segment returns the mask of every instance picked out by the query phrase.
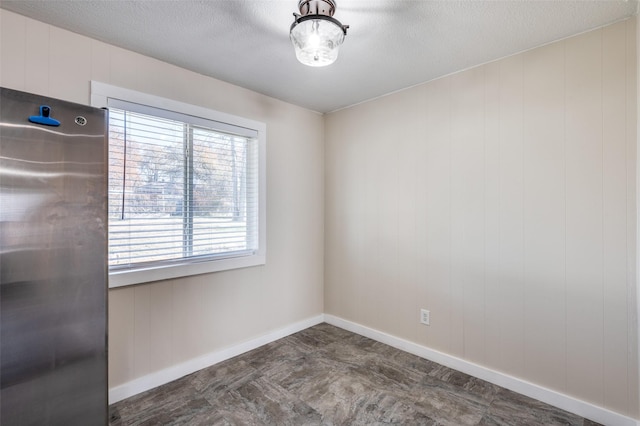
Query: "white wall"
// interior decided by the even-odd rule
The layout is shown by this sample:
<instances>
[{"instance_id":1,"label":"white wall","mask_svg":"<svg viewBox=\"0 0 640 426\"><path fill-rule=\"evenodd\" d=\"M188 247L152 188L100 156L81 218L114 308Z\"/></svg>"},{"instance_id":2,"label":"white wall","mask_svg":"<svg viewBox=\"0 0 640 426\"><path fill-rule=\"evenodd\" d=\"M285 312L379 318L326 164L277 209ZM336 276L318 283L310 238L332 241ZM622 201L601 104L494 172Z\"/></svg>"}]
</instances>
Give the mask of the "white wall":
<instances>
[{"instance_id":1,"label":"white wall","mask_svg":"<svg viewBox=\"0 0 640 426\"><path fill-rule=\"evenodd\" d=\"M85 104L90 103L89 82L93 80L173 99L264 122L267 126L267 221L267 266L212 274L111 290L109 294L109 383L111 388L202 355L248 340L323 312L323 177L324 173L323 116L307 110L137 54L5 11L0 9L0 85L7 87Z\"/></svg>"},{"instance_id":2,"label":"white wall","mask_svg":"<svg viewBox=\"0 0 640 426\"><path fill-rule=\"evenodd\" d=\"M326 116L325 245L325 312L572 396L639 419L636 298L636 20L632 19L462 72ZM419 325L419 308L431 310L431 326Z\"/></svg>"}]
</instances>

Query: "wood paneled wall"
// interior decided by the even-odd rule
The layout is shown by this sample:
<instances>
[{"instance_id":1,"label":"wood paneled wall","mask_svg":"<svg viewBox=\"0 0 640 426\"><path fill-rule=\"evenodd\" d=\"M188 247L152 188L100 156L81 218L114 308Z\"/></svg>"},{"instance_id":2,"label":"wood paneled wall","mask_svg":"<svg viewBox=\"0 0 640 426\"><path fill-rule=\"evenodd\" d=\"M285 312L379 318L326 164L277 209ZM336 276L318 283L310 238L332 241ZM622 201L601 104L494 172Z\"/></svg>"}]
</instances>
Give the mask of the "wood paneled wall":
<instances>
[{"instance_id":1,"label":"wood paneled wall","mask_svg":"<svg viewBox=\"0 0 640 426\"><path fill-rule=\"evenodd\" d=\"M631 19L452 75L389 96L330 114L326 122L326 183L325 312L350 320L637 418L638 414L638 334L636 312L636 20ZM419 308L431 310L431 326L419 325Z\"/></svg>"}]
</instances>

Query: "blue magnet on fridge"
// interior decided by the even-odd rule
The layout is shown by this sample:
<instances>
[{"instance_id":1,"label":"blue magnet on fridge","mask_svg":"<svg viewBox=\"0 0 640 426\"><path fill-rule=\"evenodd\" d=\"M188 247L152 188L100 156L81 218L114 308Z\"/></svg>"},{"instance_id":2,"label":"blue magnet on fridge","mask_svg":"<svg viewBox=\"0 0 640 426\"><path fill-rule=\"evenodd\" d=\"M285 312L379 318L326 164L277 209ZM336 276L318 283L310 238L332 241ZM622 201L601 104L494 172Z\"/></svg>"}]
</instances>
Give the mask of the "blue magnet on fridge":
<instances>
[{"instance_id":1,"label":"blue magnet on fridge","mask_svg":"<svg viewBox=\"0 0 640 426\"><path fill-rule=\"evenodd\" d=\"M37 124L41 124L51 126L60 126L60 121L57 120L50 117L51 109L50 107L45 105L41 105L39 111L40 111L40 115L29 116L29 121Z\"/></svg>"}]
</instances>

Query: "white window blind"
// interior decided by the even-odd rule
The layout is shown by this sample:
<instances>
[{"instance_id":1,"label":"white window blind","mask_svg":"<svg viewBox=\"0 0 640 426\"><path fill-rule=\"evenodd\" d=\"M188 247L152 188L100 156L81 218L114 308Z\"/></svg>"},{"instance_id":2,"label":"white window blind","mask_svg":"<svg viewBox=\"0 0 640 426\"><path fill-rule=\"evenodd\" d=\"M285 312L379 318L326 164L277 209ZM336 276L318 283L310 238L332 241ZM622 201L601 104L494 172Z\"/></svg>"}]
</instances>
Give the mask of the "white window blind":
<instances>
[{"instance_id":1,"label":"white window blind","mask_svg":"<svg viewBox=\"0 0 640 426\"><path fill-rule=\"evenodd\" d=\"M109 99L109 265L111 271L164 266L176 263L195 262L251 255L259 249L259 204L258 141L253 130L201 118L122 101Z\"/></svg>"}]
</instances>

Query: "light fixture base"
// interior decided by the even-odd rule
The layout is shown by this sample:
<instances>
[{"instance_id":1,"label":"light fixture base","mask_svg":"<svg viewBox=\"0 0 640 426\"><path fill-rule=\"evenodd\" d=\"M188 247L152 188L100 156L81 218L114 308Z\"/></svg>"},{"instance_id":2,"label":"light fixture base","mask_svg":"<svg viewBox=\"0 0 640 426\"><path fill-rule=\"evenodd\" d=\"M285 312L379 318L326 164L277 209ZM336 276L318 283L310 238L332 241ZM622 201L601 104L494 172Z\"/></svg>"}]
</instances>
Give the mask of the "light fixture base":
<instances>
[{"instance_id":1,"label":"light fixture base","mask_svg":"<svg viewBox=\"0 0 640 426\"><path fill-rule=\"evenodd\" d=\"M298 7L301 15L309 15L311 14L316 15L333 16L337 5L335 0L299 0Z\"/></svg>"}]
</instances>

